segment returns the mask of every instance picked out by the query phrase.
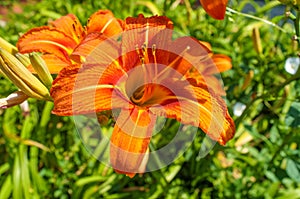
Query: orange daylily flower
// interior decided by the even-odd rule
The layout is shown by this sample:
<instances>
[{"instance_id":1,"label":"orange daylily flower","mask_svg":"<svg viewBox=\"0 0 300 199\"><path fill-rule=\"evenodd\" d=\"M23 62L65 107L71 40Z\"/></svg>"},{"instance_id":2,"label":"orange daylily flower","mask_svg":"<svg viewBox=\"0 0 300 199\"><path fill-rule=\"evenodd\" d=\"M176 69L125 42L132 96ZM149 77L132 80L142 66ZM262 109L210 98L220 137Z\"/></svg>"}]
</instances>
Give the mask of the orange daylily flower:
<instances>
[{"instance_id":1,"label":"orange daylily flower","mask_svg":"<svg viewBox=\"0 0 300 199\"><path fill-rule=\"evenodd\" d=\"M87 34L91 33L96 32L102 33L108 36L118 34L123 31L122 25L122 21L115 18L111 11L107 10L100 10L90 16L86 27L83 27L77 17L73 14L69 14L58 19L50 23L50 26L44 26L31 29L20 38L17 44L17 47L21 53L41 52L43 53L43 57L51 73L57 73L63 68L73 63L81 60L72 60L70 56L76 47L80 44ZM30 70L33 71L32 67Z\"/></svg>"},{"instance_id":2,"label":"orange daylily flower","mask_svg":"<svg viewBox=\"0 0 300 199\"><path fill-rule=\"evenodd\" d=\"M141 14L136 18L128 17L124 23L124 31L120 37L108 37L102 34L96 33L89 34L74 51L71 56L86 58L82 64L73 64L63 69L53 83L51 94L54 100L53 114L65 116L79 114L88 114L111 110L119 110L118 114L115 114L116 122L110 140L110 162L116 171L132 177L137 173L143 173L145 168L144 163L147 159L149 152L148 146L150 142L157 115L178 120L182 123L199 127L209 136L223 145L232 138L235 132L235 127L232 119L229 114L224 100L209 87L210 80L203 75L198 67L205 67L203 62L212 67L213 63L209 48L190 37L183 37L173 40L172 35L173 24L167 17L157 16L146 18ZM188 72L193 68L199 71L198 75L203 77L196 79Z\"/></svg>"},{"instance_id":3,"label":"orange daylily flower","mask_svg":"<svg viewBox=\"0 0 300 199\"><path fill-rule=\"evenodd\" d=\"M223 20L225 16L226 8L226 6L228 2L228 0L200 0L201 4L208 15L209 15L215 19L219 20Z\"/></svg>"}]
</instances>

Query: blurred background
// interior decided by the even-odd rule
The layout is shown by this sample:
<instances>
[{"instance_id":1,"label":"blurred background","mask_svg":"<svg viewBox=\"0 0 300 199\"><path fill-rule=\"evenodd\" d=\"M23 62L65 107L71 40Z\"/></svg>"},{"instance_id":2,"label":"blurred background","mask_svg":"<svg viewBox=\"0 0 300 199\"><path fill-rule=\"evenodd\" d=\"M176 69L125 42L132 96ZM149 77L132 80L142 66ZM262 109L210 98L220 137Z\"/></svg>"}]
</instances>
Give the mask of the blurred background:
<instances>
[{"instance_id":1,"label":"blurred background","mask_svg":"<svg viewBox=\"0 0 300 199\"><path fill-rule=\"evenodd\" d=\"M88 0L21 0L1 0L0 5L0 36L15 45L20 35L34 27L46 25L51 21L69 13L75 14L84 26L89 16L99 9L110 9L116 17L122 19L142 13L146 16L165 15L173 21L175 31L183 35L188 35L211 44L214 53L221 53L231 57L233 68L221 74L227 95L226 102L235 122L237 130L235 137L224 146L216 144L206 157L201 158L198 156L205 134L200 131L190 147L172 164L160 170L136 176L132 179L115 172L92 156L82 143L80 137L76 131L72 117L59 117L51 114L52 103L29 99L27 107L16 106L8 109L0 109L0 199L11 198L87 198L240 198L264 198L291 199L300 198L300 129L300 105L299 98L300 88L298 67L299 63L299 47L297 33L299 29L299 9L290 5L283 5L279 0L267 1L230 0L224 21L214 20L206 14L198 0L113 1L107 0L98 1ZM159 148L167 144L175 136L179 123L169 120L161 131L162 136L154 136L151 142ZM0 98L5 97L18 89L9 80L0 75Z\"/></svg>"}]
</instances>

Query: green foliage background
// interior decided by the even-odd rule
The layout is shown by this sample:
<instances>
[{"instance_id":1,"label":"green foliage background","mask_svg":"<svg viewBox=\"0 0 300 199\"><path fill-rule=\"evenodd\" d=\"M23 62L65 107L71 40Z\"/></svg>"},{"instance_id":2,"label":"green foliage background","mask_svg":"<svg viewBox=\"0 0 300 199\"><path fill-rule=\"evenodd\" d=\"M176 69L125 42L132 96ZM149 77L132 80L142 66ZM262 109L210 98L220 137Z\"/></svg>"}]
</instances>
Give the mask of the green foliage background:
<instances>
[{"instance_id":1,"label":"green foliage background","mask_svg":"<svg viewBox=\"0 0 300 199\"><path fill-rule=\"evenodd\" d=\"M234 116L237 132L234 138L225 147L217 145L203 158L198 157L204 135L201 131L186 152L172 164L163 169L142 175L138 175L131 179L123 175L117 174L94 158L85 148L75 130L72 117L58 117L51 114L53 104L29 99L30 115L24 116L19 106L0 111L0 199L13 198L182 198L300 198L300 130L299 73L292 75L283 70L286 58L298 56L298 45L291 37L296 34L292 14L288 18L283 11L288 8L277 1L267 1L264 6L249 0L240 1L232 0L228 6L237 12L244 12L246 7L252 8L248 16L240 13L228 12L224 21L217 21L205 14L198 1L190 0L123 1L119 0L113 1L73 0L9 1L5 0L0 2L0 9L9 11L0 17L8 23L0 29L0 36L12 43L15 44L21 34L36 26L47 25L48 21L56 19L68 13L74 13L84 25L90 15L100 9L111 9L117 18L124 19L128 16L137 16L140 12L149 17L155 13L168 16L174 23L175 30L180 33L193 36L200 40L210 42L215 53L222 53L232 57L233 69L222 74L227 96L227 104L232 114L235 102L242 102L248 106L240 117ZM170 121L163 130L166 136L154 136L153 143L167 143L172 137L170 130L178 128L178 123ZM0 97L5 97L17 89L10 81L0 75ZM262 53L257 53L252 37L253 27L259 28L262 45ZM276 8L283 8L273 18L270 13ZM291 9L296 17L298 11ZM262 20L267 20L273 23L271 25Z\"/></svg>"}]
</instances>

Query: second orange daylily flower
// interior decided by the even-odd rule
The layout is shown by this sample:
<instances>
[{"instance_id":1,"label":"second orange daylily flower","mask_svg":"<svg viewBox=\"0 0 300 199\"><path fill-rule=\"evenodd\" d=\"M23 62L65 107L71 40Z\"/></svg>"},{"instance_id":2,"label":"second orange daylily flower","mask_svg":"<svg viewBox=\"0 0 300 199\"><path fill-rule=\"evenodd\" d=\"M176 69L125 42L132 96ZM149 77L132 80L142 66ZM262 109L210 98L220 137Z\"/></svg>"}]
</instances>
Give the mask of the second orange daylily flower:
<instances>
[{"instance_id":1,"label":"second orange daylily flower","mask_svg":"<svg viewBox=\"0 0 300 199\"><path fill-rule=\"evenodd\" d=\"M90 16L86 27L83 27L77 17L73 14L69 14L58 19L50 23L50 26L45 26L34 28L29 31L22 36L19 40L17 44L17 48L21 53L42 52L43 54L43 58L46 62L49 69L52 73L58 73L62 68L66 67L71 64L75 61L80 63L80 60L75 60L70 57L74 50L82 41L86 36L86 35L94 32L98 32L108 36L113 36L113 35L121 33L123 29L122 26L122 21L115 18L110 10L100 10Z\"/></svg>"},{"instance_id":2,"label":"second orange daylily flower","mask_svg":"<svg viewBox=\"0 0 300 199\"><path fill-rule=\"evenodd\" d=\"M207 14L214 18L219 20L223 20L225 16L226 8L227 2L228 4L228 0L200 0L201 4L206 12L207 12Z\"/></svg>"},{"instance_id":3,"label":"second orange daylily flower","mask_svg":"<svg viewBox=\"0 0 300 199\"><path fill-rule=\"evenodd\" d=\"M212 76L210 72L203 72L199 67L214 67L209 48L190 37L182 37L172 41L172 23L168 18L155 16L148 18L140 15L136 18L128 17L124 23L124 30L120 37L107 37L106 35L94 32L87 35L76 48L70 56L82 61L82 64L72 64L62 70L54 81L51 91L55 106L53 113L59 115L89 114L109 110L119 110L115 115L116 121L110 143L110 161L114 169L120 173L124 173L131 177L144 170L143 162L147 159L148 147L157 116L163 116L177 120L184 124L193 125L199 127L209 136L223 145L234 136L235 130L233 121L229 114L224 100L209 85L211 80L205 76ZM193 69L199 72L191 75ZM202 77L197 78L195 74Z\"/></svg>"}]
</instances>

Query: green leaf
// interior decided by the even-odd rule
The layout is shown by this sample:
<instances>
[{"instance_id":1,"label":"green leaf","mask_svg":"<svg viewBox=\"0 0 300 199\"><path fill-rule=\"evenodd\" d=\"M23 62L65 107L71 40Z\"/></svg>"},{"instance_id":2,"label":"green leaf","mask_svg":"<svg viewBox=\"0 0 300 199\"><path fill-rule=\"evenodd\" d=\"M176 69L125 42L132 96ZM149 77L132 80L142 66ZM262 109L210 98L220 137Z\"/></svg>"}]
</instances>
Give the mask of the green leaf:
<instances>
[{"instance_id":1,"label":"green leaf","mask_svg":"<svg viewBox=\"0 0 300 199\"><path fill-rule=\"evenodd\" d=\"M88 177L84 177L80 179L76 182L76 186L83 186L90 183L96 182L100 183L98 182L102 182L106 180L108 178L104 176L90 176Z\"/></svg>"},{"instance_id":2,"label":"green leaf","mask_svg":"<svg viewBox=\"0 0 300 199\"><path fill-rule=\"evenodd\" d=\"M280 196L275 198L276 199L299 199L300 197L300 189L289 189L291 190L287 190L283 191L283 192Z\"/></svg>"},{"instance_id":3,"label":"green leaf","mask_svg":"<svg viewBox=\"0 0 300 199\"><path fill-rule=\"evenodd\" d=\"M3 199L8 199L10 196L12 192L12 182L11 175L8 175L5 180L1 188L0 189L0 198Z\"/></svg>"},{"instance_id":4,"label":"green leaf","mask_svg":"<svg viewBox=\"0 0 300 199\"><path fill-rule=\"evenodd\" d=\"M300 182L300 164L296 162L291 159L288 159L287 162L286 173L287 171L288 176L294 180L294 181L299 182Z\"/></svg>"},{"instance_id":5,"label":"green leaf","mask_svg":"<svg viewBox=\"0 0 300 199\"><path fill-rule=\"evenodd\" d=\"M293 102L287 114L285 121L286 125L291 127L296 128L300 127L300 102Z\"/></svg>"}]
</instances>

